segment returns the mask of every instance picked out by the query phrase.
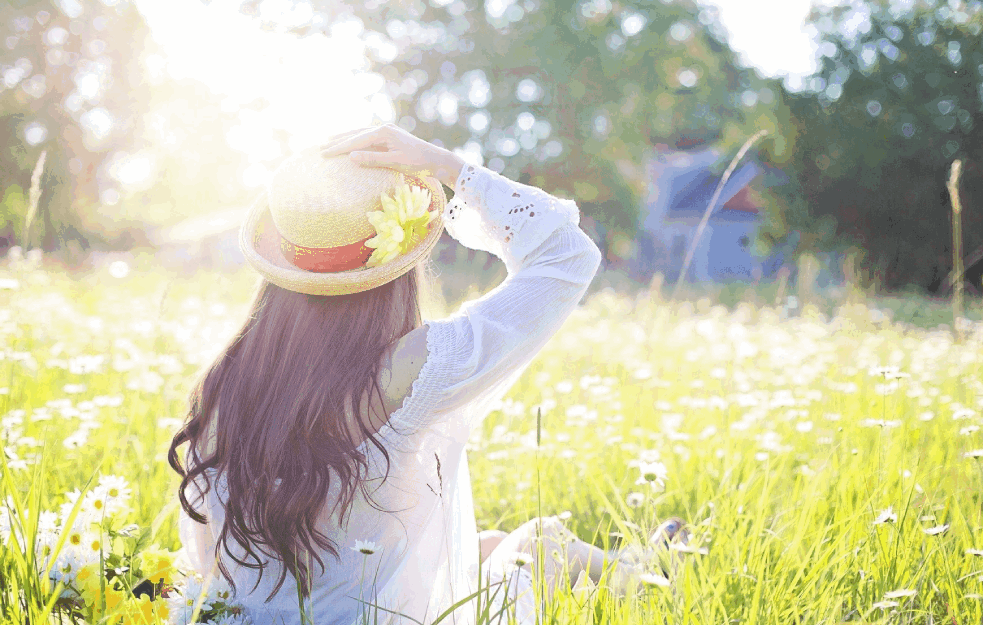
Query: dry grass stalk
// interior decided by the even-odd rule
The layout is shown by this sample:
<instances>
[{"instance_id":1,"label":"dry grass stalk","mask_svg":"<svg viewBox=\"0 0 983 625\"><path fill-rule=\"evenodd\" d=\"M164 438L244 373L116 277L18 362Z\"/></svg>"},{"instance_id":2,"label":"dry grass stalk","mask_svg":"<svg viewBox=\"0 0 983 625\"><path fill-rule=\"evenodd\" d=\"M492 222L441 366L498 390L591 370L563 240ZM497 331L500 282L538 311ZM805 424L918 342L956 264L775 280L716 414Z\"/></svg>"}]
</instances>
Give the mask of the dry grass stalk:
<instances>
[{"instance_id":1,"label":"dry grass stalk","mask_svg":"<svg viewBox=\"0 0 983 625\"><path fill-rule=\"evenodd\" d=\"M46 158L46 151L42 151L31 178L31 185L29 193L29 205L25 220L22 248L26 251L28 249L30 229L36 215L38 208L41 191L40 186L40 180Z\"/></svg>"},{"instance_id":2,"label":"dry grass stalk","mask_svg":"<svg viewBox=\"0 0 983 625\"><path fill-rule=\"evenodd\" d=\"M962 336L960 321L963 315L963 277L961 229L961 206L958 189L958 185L962 162L957 159L952 164L948 186L952 206L953 220L953 255L954 267L953 272L956 277L954 281L953 308L953 323L957 338L961 342Z\"/></svg>"},{"instance_id":3,"label":"dry grass stalk","mask_svg":"<svg viewBox=\"0 0 983 625\"><path fill-rule=\"evenodd\" d=\"M686 256L670 300L675 300L683 282L696 250L698 244L723 189L737 165L753 144L770 133L766 130L761 130L744 143L740 150L731 162L720 181L698 227Z\"/></svg>"}]
</instances>

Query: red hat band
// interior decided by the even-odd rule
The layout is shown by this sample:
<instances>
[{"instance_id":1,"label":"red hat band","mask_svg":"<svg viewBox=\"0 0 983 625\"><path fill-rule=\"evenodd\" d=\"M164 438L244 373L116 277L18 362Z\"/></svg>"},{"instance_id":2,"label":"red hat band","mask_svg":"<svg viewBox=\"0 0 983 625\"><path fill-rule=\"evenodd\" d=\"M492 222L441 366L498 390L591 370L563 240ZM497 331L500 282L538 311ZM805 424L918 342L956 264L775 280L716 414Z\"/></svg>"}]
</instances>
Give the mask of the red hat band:
<instances>
[{"instance_id":1,"label":"red hat band","mask_svg":"<svg viewBox=\"0 0 983 625\"><path fill-rule=\"evenodd\" d=\"M277 231L281 251L285 259L298 268L313 272L323 273L347 271L363 267L370 257L374 249L365 245L367 241L375 236L374 234L354 243L332 247L307 247L296 245L285 238ZM411 176L405 176L406 183L410 186L424 189L430 193L431 201L427 211L434 211L438 209L438 200L432 189L419 178Z\"/></svg>"}]
</instances>

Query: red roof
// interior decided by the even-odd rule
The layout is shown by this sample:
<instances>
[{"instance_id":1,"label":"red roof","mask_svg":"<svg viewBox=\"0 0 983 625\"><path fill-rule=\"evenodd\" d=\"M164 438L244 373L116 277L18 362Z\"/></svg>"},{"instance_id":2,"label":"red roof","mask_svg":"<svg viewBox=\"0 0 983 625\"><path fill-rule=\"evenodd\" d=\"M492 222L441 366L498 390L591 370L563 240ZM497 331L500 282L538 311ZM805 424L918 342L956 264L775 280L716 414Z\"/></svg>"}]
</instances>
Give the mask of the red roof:
<instances>
[{"instance_id":1,"label":"red roof","mask_svg":"<svg viewBox=\"0 0 983 625\"><path fill-rule=\"evenodd\" d=\"M729 201L724 204L723 209L742 211L755 214L759 213L759 207L753 201L748 187L744 187L733 196Z\"/></svg>"}]
</instances>

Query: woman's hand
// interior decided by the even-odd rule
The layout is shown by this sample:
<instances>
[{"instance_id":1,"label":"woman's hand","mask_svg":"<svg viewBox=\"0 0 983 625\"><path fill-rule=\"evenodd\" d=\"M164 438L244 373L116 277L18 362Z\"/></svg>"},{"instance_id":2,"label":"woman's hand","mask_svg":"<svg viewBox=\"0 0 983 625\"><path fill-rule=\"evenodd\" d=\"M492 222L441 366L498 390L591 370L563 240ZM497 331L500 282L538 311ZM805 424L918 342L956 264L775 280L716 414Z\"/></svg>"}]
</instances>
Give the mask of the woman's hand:
<instances>
[{"instance_id":1,"label":"woman's hand","mask_svg":"<svg viewBox=\"0 0 983 625\"><path fill-rule=\"evenodd\" d=\"M337 135L321 146L321 154L327 158L349 153L352 161L362 166L390 168L411 175L433 176L446 186L453 188L464 162L460 157L448 150L436 146L415 136L393 124L360 129Z\"/></svg>"}]
</instances>

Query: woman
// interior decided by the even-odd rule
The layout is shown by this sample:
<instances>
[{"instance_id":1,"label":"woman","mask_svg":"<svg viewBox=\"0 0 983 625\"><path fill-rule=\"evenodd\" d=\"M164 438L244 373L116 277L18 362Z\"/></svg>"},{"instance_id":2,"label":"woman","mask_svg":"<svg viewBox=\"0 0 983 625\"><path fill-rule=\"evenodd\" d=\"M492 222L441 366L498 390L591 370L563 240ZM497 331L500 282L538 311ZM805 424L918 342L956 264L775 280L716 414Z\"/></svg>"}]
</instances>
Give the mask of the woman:
<instances>
[{"instance_id":1,"label":"woman","mask_svg":"<svg viewBox=\"0 0 983 625\"><path fill-rule=\"evenodd\" d=\"M542 576L549 593L585 573L597 582L607 554L573 536L556 517L530 521L509 535L476 532L465 442L577 306L600 264L600 251L580 229L577 205L463 162L457 155L390 125L351 132L288 159L273 176L266 195L252 209L239 239L246 259L263 277L246 324L193 389L188 423L175 436L168 457L181 477L181 537L190 558L203 575L218 569L233 585L253 622L301 623L301 608L316 623L349 624L368 614L370 622L404 622L394 612L425 623L476 591L479 573L500 607L506 591L522 624L536 620L532 591L535 545L542 540L547 556ZM418 301L424 267L443 229L465 246L490 252L505 261L509 277L500 285L446 319L422 321ZM449 622L474 622L474 605L455 610ZM634 568L627 563L614 570L624 584ZM189 442L184 470L176 449ZM448 205L440 183L456 190Z\"/></svg>"}]
</instances>

